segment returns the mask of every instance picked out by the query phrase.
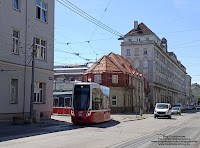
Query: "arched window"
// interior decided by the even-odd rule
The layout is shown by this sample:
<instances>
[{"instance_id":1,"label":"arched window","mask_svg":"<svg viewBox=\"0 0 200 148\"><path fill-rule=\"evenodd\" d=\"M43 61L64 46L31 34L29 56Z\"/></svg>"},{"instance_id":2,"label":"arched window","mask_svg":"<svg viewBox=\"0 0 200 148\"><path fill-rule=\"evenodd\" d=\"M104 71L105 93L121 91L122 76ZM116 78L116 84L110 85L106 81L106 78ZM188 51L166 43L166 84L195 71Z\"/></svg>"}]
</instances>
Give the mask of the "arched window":
<instances>
[{"instance_id":1,"label":"arched window","mask_svg":"<svg viewBox=\"0 0 200 148\"><path fill-rule=\"evenodd\" d=\"M144 61L143 62L143 67L146 68L148 67L148 61L146 60Z\"/></svg>"},{"instance_id":2,"label":"arched window","mask_svg":"<svg viewBox=\"0 0 200 148\"><path fill-rule=\"evenodd\" d=\"M136 68L139 68L139 60L135 60L134 64Z\"/></svg>"}]
</instances>

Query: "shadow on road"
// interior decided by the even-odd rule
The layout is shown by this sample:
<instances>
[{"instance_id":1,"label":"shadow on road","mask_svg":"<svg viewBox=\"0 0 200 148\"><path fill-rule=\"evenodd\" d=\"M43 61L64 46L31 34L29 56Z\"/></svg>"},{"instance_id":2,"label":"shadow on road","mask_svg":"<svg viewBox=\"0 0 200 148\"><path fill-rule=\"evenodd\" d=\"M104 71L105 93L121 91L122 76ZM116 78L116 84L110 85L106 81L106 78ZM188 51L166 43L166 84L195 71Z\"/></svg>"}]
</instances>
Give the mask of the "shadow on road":
<instances>
[{"instance_id":1,"label":"shadow on road","mask_svg":"<svg viewBox=\"0 0 200 148\"><path fill-rule=\"evenodd\" d=\"M162 119L173 120L177 120L175 117L174 119L172 115L171 119L170 119L167 117L157 117L157 119Z\"/></svg>"},{"instance_id":2,"label":"shadow on road","mask_svg":"<svg viewBox=\"0 0 200 148\"><path fill-rule=\"evenodd\" d=\"M103 123L95 124L74 125L70 122L62 121L51 119L47 120L42 120L40 123L36 124L30 124L18 125L14 125L10 122L8 122L0 123L0 142L12 140L22 138L40 135L58 132L64 131L73 130L81 128L89 127L100 128L106 128L118 125L120 122L115 120L111 120Z\"/></svg>"},{"instance_id":3,"label":"shadow on road","mask_svg":"<svg viewBox=\"0 0 200 148\"><path fill-rule=\"evenodd\" d=\"M183 110L182 113L190 114L194 114L200 112L200 110L193 109L191 110Z\"/></svg>"}]
</instances>

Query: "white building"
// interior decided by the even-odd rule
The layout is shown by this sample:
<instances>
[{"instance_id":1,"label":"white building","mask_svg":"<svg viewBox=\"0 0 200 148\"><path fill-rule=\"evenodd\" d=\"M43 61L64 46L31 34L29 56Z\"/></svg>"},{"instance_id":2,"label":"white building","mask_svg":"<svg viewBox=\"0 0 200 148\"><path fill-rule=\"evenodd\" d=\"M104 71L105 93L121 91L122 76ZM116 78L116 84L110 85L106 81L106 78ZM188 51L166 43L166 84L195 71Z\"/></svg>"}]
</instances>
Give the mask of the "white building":
<instances>
[{"instance_id":1,"label":"white building","mask_svg":"<svg viewBox=\"0 0 200 148\"><path fill-rule=\"evenodd\" d=\"M149 80L151 93L149 95L151 102L151 108L158 102L168 102L173 105L177 102L186 103L186 69L177 59L176 55L172 52L168 52L167 45L167 40L164 38L161 39L144 24L140 22L139 26L137 21L134 22L134 28L129 32L122 38L123 42L121 42L121 55L127 59Z\"/></svg>"},{"instance_id":2,"label":"white building","mask_svg":"<svg viewBox=\"0 0 200 148\"><path fill-rule=\"evenodd\" d=\"M71 91L73 88L73 83L79 81L81 82L82 80L81 75L82 75L84 71L88 69L87 64L84 64L80 65L72 65L58 66L54 66L54 81L53 90L56 91Z\"/></svg>"},{"instance_id":3,"label":"white building","mask_svg":"<svg viewBox=\"0 0 200 148\"><path fill-rule=\"evenodd\" d=\"M12 119L13 116L21 116L28 117L30 110L30 103L31 81L31 61L33 38L36 37L35 73L34 103L33 109L40 111L40 117L50 117L52 109L53 93L53 78L54 36L54 1L50 0L0 0L0 85L0 120L7 119Z\"/></svg>"}]
</instances>

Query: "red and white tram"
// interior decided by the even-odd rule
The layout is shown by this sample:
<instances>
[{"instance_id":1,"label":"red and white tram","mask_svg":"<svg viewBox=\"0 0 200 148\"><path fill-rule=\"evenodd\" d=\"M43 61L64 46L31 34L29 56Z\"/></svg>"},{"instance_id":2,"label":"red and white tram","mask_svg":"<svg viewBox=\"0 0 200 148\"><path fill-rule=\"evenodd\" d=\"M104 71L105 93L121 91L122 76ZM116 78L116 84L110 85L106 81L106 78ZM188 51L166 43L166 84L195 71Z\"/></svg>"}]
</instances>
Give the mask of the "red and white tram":
<instances>
[{"instance_id":1,"label":"red and white tram","mask_svg":"<svg viewBox=\"0 0 200 148\"><path fill-rule=\"evenodd\" d=\"M110 105L109 94L110 92L108 87L100 85L95 83L91 83L81 82L82 83L78 83L74 84L72 99L72 103L71 118L73 123L98 123L108 121L110 120Z\"/></svg>"}]
</instances>

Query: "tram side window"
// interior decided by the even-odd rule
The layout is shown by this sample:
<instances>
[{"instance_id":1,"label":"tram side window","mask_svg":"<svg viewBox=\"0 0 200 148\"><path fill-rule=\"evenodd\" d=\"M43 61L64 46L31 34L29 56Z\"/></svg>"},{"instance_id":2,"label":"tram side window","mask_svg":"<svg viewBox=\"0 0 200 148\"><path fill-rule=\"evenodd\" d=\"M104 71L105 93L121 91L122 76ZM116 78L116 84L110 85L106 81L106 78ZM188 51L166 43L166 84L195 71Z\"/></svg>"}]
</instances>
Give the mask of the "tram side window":
<instances>
[{"instance_id":1,"label":"tram side window","mask_svg":"<svg viewBox=\"0 0 200 148\"><path fill-rule=\"evenodd\" d=\"M59 107L64 107L64 98L59 98Z\"/></svg>"},{"instance_id":2,"label":"tram side window","mask_svg":"<svg viewBox=\"0 0 200 148\"><path fill-rule=\"evenodd\" d=\"M96 110L107 109L109 108L109 97L104 94L100 88L93 88L92 93L93 93L92 97L93 95L92 102L92 109Z\"/></svg>"},{"instance_id":3,"label":"tram side window","mask_svg":"<svg viewBox=\"0 0 200 148\"><path fill-rule=\"evenodd\" d=\"M55 99L54 99L53 103L53 107L59 107L58 101L59 103L58 98L57 98Z\"/></svg>"},{"instance_id":4,"label":"tram side window","mask_svg":"<svg viewBox=\"0 0 200 148\"><path fill-rule=\"evenodd\" d=\"M65 99L65 107L71 107L71 98L68 97L63 99Z\"/></svg>"}]
</instances>

